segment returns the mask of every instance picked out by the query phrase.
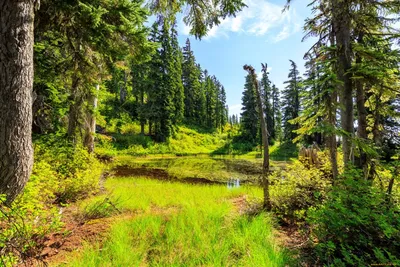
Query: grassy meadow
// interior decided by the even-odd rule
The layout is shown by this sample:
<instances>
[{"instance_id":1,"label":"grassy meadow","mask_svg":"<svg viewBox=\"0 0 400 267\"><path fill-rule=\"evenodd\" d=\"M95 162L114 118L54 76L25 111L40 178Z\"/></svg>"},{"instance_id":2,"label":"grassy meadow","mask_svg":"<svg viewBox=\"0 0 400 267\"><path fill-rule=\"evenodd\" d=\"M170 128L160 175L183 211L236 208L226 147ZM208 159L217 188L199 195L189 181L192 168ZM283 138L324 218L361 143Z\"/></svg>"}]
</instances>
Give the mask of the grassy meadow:
<instances>
[{"instance_id":1,"label":"grassy meadow","mask_svg":"<svg viewBox=\"0 0 400 267\"><path fill-rule=\"evenodd\" d=\"M118 209L125 213L132 214L130 218L116 221L104 241L97 243L87 243L82 250L72 254L66 266L286 266L290 260L289 254L277 244L274 235L273 222L269 214L262 213L254 216L249 216L241 213L234 201L244 197L248 199L261 197L262 193L258 187L244 186L234 189L228 189L223 185L199 185L160 181L137 177L109 178L105 185L107 191L112 192L112 198ZM81 204L82 210L91 210L91 206L96 208L105 196L100 196L87 200Z\"/></svg>"}]
</instances>

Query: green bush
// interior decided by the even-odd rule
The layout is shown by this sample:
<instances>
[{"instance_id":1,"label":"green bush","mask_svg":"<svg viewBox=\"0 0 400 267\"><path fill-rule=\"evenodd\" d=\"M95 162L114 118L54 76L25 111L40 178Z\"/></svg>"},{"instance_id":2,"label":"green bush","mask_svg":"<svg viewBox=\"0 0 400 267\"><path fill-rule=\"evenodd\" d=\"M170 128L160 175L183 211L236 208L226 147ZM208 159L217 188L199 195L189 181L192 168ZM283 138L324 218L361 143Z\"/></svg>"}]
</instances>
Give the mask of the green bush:
<instances>
[{"instance_id":1,"label":"green bush","mask_svg":"<svg viewBox=\"0 0 400 267\"><path fill-rule=\"evenodd\" d=\"M348 170L346 173L329 194L327 199L324 204L310 210L308 221L312 230L312 237L317 240L316 251L318 257L322 264L336 266L369 266L372 264L384 264L396 266L400 264L400 208L395 204L389 204L384 193L381 192L362 179L359 171L355 170Z\"/></svg>"},{"instance_id":2,"label":"green bush","mask_svg":"<svg viewBox=\"0 0 400 267\"><path fill-rule=\"evenodd\" d=\"M102 165L94 156L89 154L86 149L81 146L74 146L66 140L58 136L49 136L44 140L35 140L35 163L31 180L27 185L27 191L32 193L27 195L31 197L36 198L40 201L47 201L51 200L61 203L67 203L84 197L98 190L98 180L102 171ZM36 190L38 194L48 196L45 198L38 196L32 192Z\"/></svg>"},{"instance_id":3,"label":"green bush","mask_svg":"<svg viewBox=\"0 0 400 267\"><path fill-rule=\"evenodd\" d=\"M57 230L61 225L58 208L52 204L57 203L66 203L77 200L97 191L98 187L98 181L102 171L102 165L81 146L74 146L61 136L49 135L44 139L34 141L35 152L35 159L32 174L22 193L13 203L10 208L2 204L4 199L0 197L0 266L13 266L22 260L28 265L36 264L31 260L40 260L40 255L46 235Z\"/></svg>"},{"instance_id":4,"label":"green bush","mask_svg":"<svg viewBox=\"0 0 400 267\"><path fill-rule=\"evenodd\" d=\"M275 173L270 178L272 184L270 188L270 192L273 209L280 219L288 223L301 222L305 220L306 214L308 209L321 203L327 195L327 192L331 186L331 180L325 176L322 169L314 167L308 168L298 161L295 161L293 164L287 165L286 169Z\"/></svg>"},{"instance_id":5,"label":"green bush","mask_svg":"<svg viewBox=\"0 0 400 267\"><path fill-rule=\"evenodd\" d=\"M32 201L27 201L27 198L36 194L31 191L18 197L10 207L3 205L5 197L0 195L0 266L15 266L22 263L27 266L33 266L38 264L41 260L40 256L42 251L46 235L60 229L61 225L60 217L56 208L49 208L43 209L43 205L36 199L29 199ZM37 196L43 196L44 192L42 192Z\"/></svg>"}]
</instances>

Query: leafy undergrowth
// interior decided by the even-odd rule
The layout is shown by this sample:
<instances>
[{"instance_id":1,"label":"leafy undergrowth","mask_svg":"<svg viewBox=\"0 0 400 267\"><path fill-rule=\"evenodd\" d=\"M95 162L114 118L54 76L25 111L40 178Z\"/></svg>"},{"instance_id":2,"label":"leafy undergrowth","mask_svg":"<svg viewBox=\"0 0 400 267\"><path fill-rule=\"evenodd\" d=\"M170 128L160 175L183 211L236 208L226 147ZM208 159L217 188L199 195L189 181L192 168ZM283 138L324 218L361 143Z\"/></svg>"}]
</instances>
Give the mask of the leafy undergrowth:
<instances>
[{"instance_id":1,"label":"leafy undergrowth","mask_svg":"<svg viewBox=\"0 0 400 267\"><path fill-rule=\"evenodd\" d=\"M119 198L115 208L126 213L136 213L133 217L118 221L112 225L106 239L102 242L86 244L82 251L73 253L65 266L217 266L286 266L290 260L288 253L277 245L274 240L273 224L270 215L263 213L253 216L241 215L235 210L231 200L245 194L253 198L260 197L262 193L260 189L253 187L243 187L233 190L228 190L225 186L213 185L192 185L129 177L131 178L113 178L106 181L106 188ZM86 207L92 203L101 203L102 195L82 203L82 207Z\"/></svg>"},{"instance_id":2,"label":"leafy undergrowth","mask_svg":"<svg viewBox=\"0 0 400 267\"><path fill-rule=\"evenodd\" d=\"M89 154L83 147L73 145L61 136L49 135L47 137L34 142L35 150L35 160L31 177L25 187L23 193L18 196L11 206L3 205L3 196L0 196L0 266L31 265L42 262L44 258L42 253L48 235L61 229L63 225L60 213L62 207L98 192L98 180L104 167L94 156Z\"/></svg>"}]
</instances>

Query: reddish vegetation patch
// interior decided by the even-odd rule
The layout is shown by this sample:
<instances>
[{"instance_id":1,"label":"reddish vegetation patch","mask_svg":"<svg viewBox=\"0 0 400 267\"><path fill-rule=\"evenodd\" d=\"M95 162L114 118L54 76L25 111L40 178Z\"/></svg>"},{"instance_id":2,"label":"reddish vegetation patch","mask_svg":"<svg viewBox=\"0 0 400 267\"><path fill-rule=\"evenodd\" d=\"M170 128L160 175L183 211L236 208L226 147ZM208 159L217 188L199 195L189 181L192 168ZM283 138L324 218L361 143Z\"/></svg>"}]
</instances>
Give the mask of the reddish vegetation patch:
<instances>
[{"instance_id":1,"label":"reddish vegetation patch","mask_svg":"<svg viewBox=\"0 0 400 267\"><path fill-rule=\"evenodd\" d=\"M245 214L248 207L247 195L243 195L241 196L234 198L231 200L233 205L234 205L235 209L239 214Z\"/></svg>"},{"instance_id":2,"label":"reddish vegetation patch","mask_svg":"<svg viewBox=\"0 0 400 267\"><path fill-rule=\"evenodd\" d=\"M64 211L62 220L65 224L64 228L59 232L50 234L46 239L45 246L40 256L48 263L63 263L66 259L66 255L70 252L75 251L82 247L84 242L91 242L103 239L106 232L109 228L112 222L113 218L107 218L83 222L79 220L75 214L77 209L70 207Z\"/></svg>"},{"instance_id":3,"label":"reddish vegetation patch","mask_svg":"<svg viewBox=\"0 0 400 267\"><path fill-rule=\"evenodd\" d=\"M302 249L306 247L307 247L309 239L305 236L307 235L301 233L298 226L294 225L288 225L284 226L281 226L278 230L276 235L279 242L289 249L294 250Z\"/></svg>"},{"instance_id":4,"label":"reddish vegetation patch","mask_svg":"<svg viewBox=\"0 0 400 267\"><path fill-rule=\"evenodd\" d=\"M280 244L288 249L294 253L293 257L297 258L299 265L304 267L319 266L318 259L314 257L312 246L312 242L307 236L307 234L301 232L299 227L296 225L287 225L279 227L275 234L277 240Z\"/></svg>"}]
</instances>

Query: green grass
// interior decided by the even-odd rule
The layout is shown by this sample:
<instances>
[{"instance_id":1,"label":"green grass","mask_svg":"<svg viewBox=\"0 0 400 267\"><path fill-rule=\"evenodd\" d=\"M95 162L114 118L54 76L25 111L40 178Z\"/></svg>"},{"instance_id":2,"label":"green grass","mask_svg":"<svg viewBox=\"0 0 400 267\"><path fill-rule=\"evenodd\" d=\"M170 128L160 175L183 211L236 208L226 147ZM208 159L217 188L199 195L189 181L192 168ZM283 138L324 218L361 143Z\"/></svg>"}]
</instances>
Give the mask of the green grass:
<instances>
[{"instance_id":1,"label":"green grass","mask_svg":"<svg viewBox=\"0 0 400 267\"><path fill-rule=\"evenodd\" d=\"M119 198L118 208L127 211L136 211L137 215L130 219L120 220L113 225L106 240L101 244L87 244L81 252L72 256L67 266L286 266L290 260L289 254L274 242L273 225L269 214L263 214L253 217L240 215L235 211L231 199L245 194L249 197L261 197L262 193L260 189L255 187L243 187L233 190L229 190L224 186L204 186L165 182L133 177L109 179L106 183L106 188ZM98 200L99 197L86 201L83 205Z\"/></svg>"},{"instance_id":2,"label":"green grass","mask_svg":"<svg viewBox=\"0 0 400 267\"><path fill-rule=\"evenodd\" d=\"M104 155L108 155L112 156L119 155L144 156L149 155L162 155L166 154L181 155L210 154L226 143L227 138L227 134L218 132L210 133L197 131L184 126L180 126L172 137L165 143L158 143L153 141L150 136L145 136L135 131L125 131L118 133L113 133L112 138L98 134L98 145L96 148L96 153Z\"/></svg>"}]
</instances>

